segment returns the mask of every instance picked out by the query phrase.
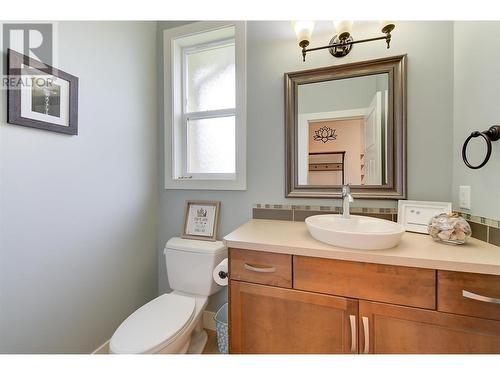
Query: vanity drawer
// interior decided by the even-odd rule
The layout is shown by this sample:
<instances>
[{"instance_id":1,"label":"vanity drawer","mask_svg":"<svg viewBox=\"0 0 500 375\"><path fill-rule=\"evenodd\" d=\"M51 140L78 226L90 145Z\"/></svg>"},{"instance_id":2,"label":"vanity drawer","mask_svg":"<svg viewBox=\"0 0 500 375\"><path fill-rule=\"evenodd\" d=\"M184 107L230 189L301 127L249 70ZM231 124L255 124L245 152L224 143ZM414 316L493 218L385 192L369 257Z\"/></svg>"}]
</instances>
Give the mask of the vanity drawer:
<instances>
[{"instance_id":1,"label":"vanity drawer","mask_svg":"<svg viewBox=\"0 0 500 375\"><path fill-rule=\"evenodd\" d=\"M500 320L500 276L470 273L446 271L438 271L438 310L440 311L497 320Z\"/></svg>"},{"instance_id":2,"label":"vanity drawer","mask_svg":"<svg viewBox=\"0 0 500 375\"><path fill-rule=\"evenodd\" d=\"M290 255L229 248L229 269L230 279L274 286L278 286L288 288L292 288L292 256Z\"/></svg>"},{"instance_id":3,"label":"vanity drawer","mask_svg":"<svg viewBox=\"0 0 500 375\"><path fill-rule=\"evenodd\" d=\"M347 261L308 257L294 256L294 288L304 290L381 302L431 309L435 309L436 293L436 271L427 269Z\"/></svg>"}]
</instances>

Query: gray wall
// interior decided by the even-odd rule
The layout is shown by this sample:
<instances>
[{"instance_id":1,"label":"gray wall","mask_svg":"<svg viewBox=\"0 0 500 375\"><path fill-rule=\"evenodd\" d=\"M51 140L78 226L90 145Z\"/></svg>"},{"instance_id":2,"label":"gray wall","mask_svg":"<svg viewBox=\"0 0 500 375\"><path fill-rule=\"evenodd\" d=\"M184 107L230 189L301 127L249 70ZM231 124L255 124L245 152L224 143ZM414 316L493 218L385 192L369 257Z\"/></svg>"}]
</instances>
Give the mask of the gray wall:
<instances>
[{"instance_id":1,"label":"gray wall","mask_svg":"<svg viewBox=\"0 0 500 375\"><path fill-rule=\"evenodd\" d=\"M6 92L0 91L0 325L0 353L88 353L107 340L125 317L157 294L157 263L156 250L157 218L157 151L156 22L76 22L59 24L58 67L79 77L79 136L71 136L6 124Z\"/></svg>"},{"instance_id":2,"label":"gray wall","mask_svg":"<svg viewBox=\"0 0 500 375\"><path fill-rule=\"evenodd\" d=\"M222 201L221 220L221 237L247 221L251 216L251 208L253 203L340 204L333 200L284 199L284 103L283 74L286 72L408 53L408 193L410 199L446 201L450 199L451 164L453 95L453 22L398 22L390 49L386 49L383 41L355 46L349 55L341 59L334 58L325 51L317 51L308 55L305 63L302 62L299 48L289 22L252 21L247 24L247 166L247 191L209 191L165 190L160 186L160 214L158 244L159 283L160 293L169 290L162 250L165 243L170 237L178 235L181 231L185 199L210 199ZM373 36L378 27L377 21L363 24L355 24L353 32L356 39ZM353 205L394 207L398 203L385 201L357 201ZM214 311L224 299L224 292L211 300L208 309ZM314 34L312 46L328 42L331 36ZM162 29L173 26L168 23L159 23L160 39ZM163 138L163 119L161 114L160 127L160 143ZM163 180L163 155L160 156L160 176ZM159 94L161 99L163 88L159 86ZM164 75L160 69L160 83ZM159 61L161 67L163 58L160 54Z\"/></svg>"},{"instance_id":3,"label":"gray wall","mask_svg":"<svg viewBox=\"0 0 500 375\"><path fill-rule=\"evenodd\" d=\"M453 177L452 191L454 208L458 210L458 190L460 185L471 185L471 213L477 215L500 220L500 141L494 142L491 159L486 166L478 170L472 170L466 167L461 158L461 152L462 144L470 133L475 130L487 130L491 125L500 124L500 107L499 103L500 89L500 50L498 46L498 36L500 32L500 22L455 22L454 53L454 110ZM486 150L486 146L481 138L470 142L470 157L472 164L479 164L484 157ZM477 35L481 35L481 43L477 43Z\"/></svg>"}]
</instances>

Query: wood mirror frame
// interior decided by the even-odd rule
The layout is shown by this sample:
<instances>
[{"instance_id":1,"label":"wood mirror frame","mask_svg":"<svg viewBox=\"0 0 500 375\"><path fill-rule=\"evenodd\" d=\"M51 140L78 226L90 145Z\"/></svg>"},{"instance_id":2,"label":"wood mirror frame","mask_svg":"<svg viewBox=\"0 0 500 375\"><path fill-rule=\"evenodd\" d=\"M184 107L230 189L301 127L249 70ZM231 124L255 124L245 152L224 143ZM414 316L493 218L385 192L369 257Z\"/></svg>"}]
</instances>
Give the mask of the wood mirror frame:
<instances>
[{"instance_id":1,"label":"wood mirror frame","mask_svg":"<svg viewBox=\"0 0 500 375\"><path fill-rule=\"evenodd\" d=\"M286 73L284 77L285 85L285 121L286 197L293 198L341 198L341 185L298 185L298 165L297 139L298 119L298 103L297 94L299 85L378 74L388 73L388 81L387 164L387 183L383 185L351 185L351 192L355 198L382 199L406 199L406 73L406 55L391 57L308 70Z\"/></svg>"}]
</instances>

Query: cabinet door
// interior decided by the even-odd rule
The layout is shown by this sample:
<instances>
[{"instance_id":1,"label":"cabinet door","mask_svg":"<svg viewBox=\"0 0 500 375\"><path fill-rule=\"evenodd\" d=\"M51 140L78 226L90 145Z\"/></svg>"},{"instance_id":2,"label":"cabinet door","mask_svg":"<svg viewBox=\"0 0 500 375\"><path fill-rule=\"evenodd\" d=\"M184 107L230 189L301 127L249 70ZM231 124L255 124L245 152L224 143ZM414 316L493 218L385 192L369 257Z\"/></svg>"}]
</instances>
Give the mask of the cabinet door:
<instances>
[{"instance_id":1,"label":"cabinet door","mask_svg":"<svg viewBox=\"0 0 500 375\"><path fill-rule=\"evenodd\" d=\"M484 319L400 306L371 302L359 301L359 322L360 332L359 353L389 354L393 353L404 354L418 353L423 354L455 354L478 353L500 353L500 322L498 321Z\"/></svg>"},{"instance_id":2,"label":"cabinet door","mask_svg":"<svg viewBox=\"0 0 500 375\"><path fill-rule=\"evenodd\" d=\"M350 299L294 290L234 281L230 282L230 318L229 329L230 333L229 342L231 353L279 353L284 354L307 353L357 353L357 317L358 301Z\"/></svg>"}]
</instances>

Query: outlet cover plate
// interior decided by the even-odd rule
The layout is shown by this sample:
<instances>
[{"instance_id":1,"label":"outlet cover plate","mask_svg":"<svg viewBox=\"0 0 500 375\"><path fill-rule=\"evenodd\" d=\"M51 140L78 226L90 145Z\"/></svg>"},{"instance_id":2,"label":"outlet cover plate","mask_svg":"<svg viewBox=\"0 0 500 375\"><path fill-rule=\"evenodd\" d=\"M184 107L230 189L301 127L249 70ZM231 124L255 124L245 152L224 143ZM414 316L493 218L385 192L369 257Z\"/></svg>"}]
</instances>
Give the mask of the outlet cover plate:
<instances>
[{"instance_id":1,"label":"outlet cover plate","mask_svg":"<svg viewBox=\"0 0 500 375\"><path fill-rule=\"evenodd\" d=\"M459 187L459 204L460 208L467 209L471 209L471 186L463 186L463 185Z\"/></svg>"}]
</instances>

